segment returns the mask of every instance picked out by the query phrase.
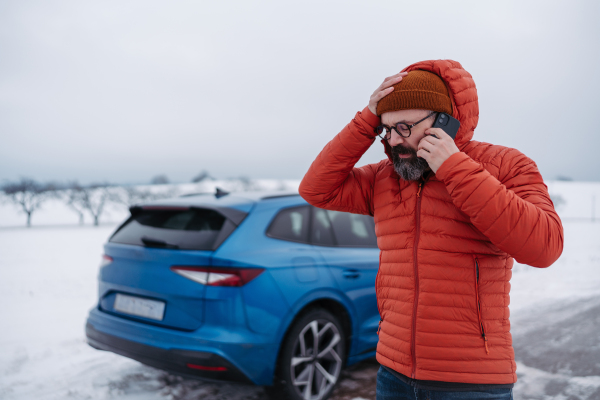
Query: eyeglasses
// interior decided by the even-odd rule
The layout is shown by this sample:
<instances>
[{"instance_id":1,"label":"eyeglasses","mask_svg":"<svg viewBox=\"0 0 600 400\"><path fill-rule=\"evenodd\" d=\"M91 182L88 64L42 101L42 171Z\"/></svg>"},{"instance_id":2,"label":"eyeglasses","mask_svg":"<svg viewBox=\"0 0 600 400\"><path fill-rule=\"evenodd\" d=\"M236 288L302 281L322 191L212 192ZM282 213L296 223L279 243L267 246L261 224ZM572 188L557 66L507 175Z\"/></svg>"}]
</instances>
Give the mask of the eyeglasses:
<instances>
[{"instance_id":1,"label":"eyeglasses","mask_svg":"<svg viewBox=\"0 0 600 400\"><path fill-rule=\"evenodd\" d=\"M432 112L424 118L418 121L411 125L406 125L408 124L402 122L398 122L395 126L390 127L386 125L380 125L375 128L374 131L380 138L386 140L390 140L393 129L402 137L406 138L410 137L411 133L411 128L424 121L436 113L437 112Z\"/></svg>"}]
</instances>

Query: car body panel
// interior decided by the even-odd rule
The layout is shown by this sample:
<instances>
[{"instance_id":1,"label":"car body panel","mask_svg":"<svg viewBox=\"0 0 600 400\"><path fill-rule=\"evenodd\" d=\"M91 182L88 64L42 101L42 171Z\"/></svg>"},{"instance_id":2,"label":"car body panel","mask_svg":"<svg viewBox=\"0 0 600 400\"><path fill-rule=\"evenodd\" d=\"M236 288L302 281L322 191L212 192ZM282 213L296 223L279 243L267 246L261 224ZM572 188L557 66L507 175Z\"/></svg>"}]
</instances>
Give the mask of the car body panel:
<instances>
[{"instance_id":1,"label":"car body panel","mask_svg":"<svg viewBox=\"0 0 600 400\"><path fill-rule=\"evenodd\" d=\"M88 322L97 330L112 336L139 343L154 348L166 350L186 350L199 352L214 353L225 359L237 368L255 384L260 385L272 385L274 367L279 344L273 343L264 336L250 332L246 329L231 329L227 330L206 324L201 328L193 332L186 332L154 326L110 315L95 308L89 312Z\"/></svg>"},{"instance_id":2,"label":"car body panel","mask_svg":"<svg viewBox=\"0 0 600 400\"><path fill-rule=\"evenodd\" d=\"M112 258L113 262L101 268L99 274L99 286L100 308L104 311L136 320L145 321L153 324L191 331L199 328L203 322L204 299L206 287L176 274L170 268L175 265L186 265L206 266L211 264L212 251L185 250L175 252L168 249L149 248L108 242L104 247L106 255ZM145 318L133 316L120 313L114 309L114 298L116 293L120 293L162 301L166 303L163 321L149 321Z\"/></svg>"},{"instance_id":3,"label":"car body panel","mask_svg":"<svg viewBox=\"0 0 600 400\"><path fill-rule=\"evenodd\" d=\"M215 207L228 207L248 213L238 226L215 251L178 250L109 243L105 245L105 254L113 258L113 262L101 268L99 276L99 303L89 313L88 324L96 339L87 338L94 347L107 349L145 362L143 357L136 357L99 342L98 335L132 342L160 350L181 352L190 351L196 354L214 354L228 363L256 385L272 385L279 349L287 331L299 313L317 302L336 302L348 318L350 326L347 360L348 365L373 355L376 342L376 327L379 317L374 299L374 277L377 271L378 249L354 249L327 247L281 240L267 236L266 231L278 212L288 207L309 206L299 195L267 198L263 195L245 193L218 197L208 195L192 196L147 203L151 205L182 207L201 207L206 204ZM263 272L242 287L229 287L204 285L179 275L172 270L173 266L208 266L216 268L260 268ZM164 321L154 321L121 313L113 309L116 292L166 302ZM173 370L179 372L186 369L184 360L182 365ZM348 277L348 273L359 272L357 277Z\"/></svg>"},{"instance_id":4,"label":"car body panel","mask_svg":"<svg viewBox=\"0 0 600 400\"><path fill-rule=\"evenodd\" d=\"M350 352L352 354L359 354L369 350L373 351L376 347L378 339L377 330L380 318L376 303L375 280L378 269L379 250L371 248L356 248L328 247L320 246L319 251L341 291L355 307L357 326L354 327L357 334Z\"/></svg>"}]
</instances>

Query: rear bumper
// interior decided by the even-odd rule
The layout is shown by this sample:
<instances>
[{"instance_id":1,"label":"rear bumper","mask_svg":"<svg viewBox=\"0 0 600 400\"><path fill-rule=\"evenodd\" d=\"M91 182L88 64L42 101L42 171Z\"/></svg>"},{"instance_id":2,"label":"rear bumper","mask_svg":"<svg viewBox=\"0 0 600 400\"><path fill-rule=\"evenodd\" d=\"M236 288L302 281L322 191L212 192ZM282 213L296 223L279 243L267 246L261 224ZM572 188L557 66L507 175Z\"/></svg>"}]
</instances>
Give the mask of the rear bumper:
<instances>
[{"instance_id":1,"label":"rear bumper","mask_svg":"<svg viewBox=\"0 0 600 400\"><path fill-rule=\"evenodd\" d=\"M100 311L96 308L91 310L86 325L87 344L96 349L109 351L135 360L147 365L184 376L211 380L230 381L261 385L271 385L278 347L274 345L262 342L255 337L247 337L239 334L229 335L228 340L207 340L207 336L214 336L212 331L181 332L140 323L116 317ZM187 364L206 367L202 369L188 367ZM215 367L223 367L227 370L215 370Z\"/></svg>"},{"instance_id":2,"label":"rear bumper","mask_svg":"<svg viewBox=\"0 0 600 400\"><path fill-rule=\"evenodd\" d=\"M109 351L135 360L150 366L185 376L204 379L233 381L252 384L251 380L225 359L213 353L172 349L166 350L134 342L101 332L95 329L92 324L86 323L86 330L87 342L91 347L101 350ZM187 366L187 364L197 365L207 367L207 370L194 369ZM225 367L226 371L210 371L211 367Z\"/></svg>"}]
</instances>

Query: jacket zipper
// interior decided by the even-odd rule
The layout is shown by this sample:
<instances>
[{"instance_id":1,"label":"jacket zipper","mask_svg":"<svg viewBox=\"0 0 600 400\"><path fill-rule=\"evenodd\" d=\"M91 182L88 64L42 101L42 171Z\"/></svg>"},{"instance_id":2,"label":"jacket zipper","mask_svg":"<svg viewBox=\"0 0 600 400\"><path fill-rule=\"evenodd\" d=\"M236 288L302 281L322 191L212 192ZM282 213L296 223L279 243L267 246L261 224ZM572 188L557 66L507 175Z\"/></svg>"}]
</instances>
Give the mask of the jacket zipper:
<instances>
[{"instance_id":1,"label":"jacket zipper","mask_svg":"<svg viewBox=\"0 0 600 400\"><path fill-rule=\"evenodd\" d=\"M376 301L378 312L380 316L380 319L377 331L377 335L379 335L381 328L381 324L383 320L383 317L380 310L379 305L379 301L377 297L378 291L378 284L379 272L379 268L376 277L375 285L376 293ZM381 266L381 253L380 251L379 260L379 267Z\"/></svg>"},{"instance_id":2,"label":"jacket zipper","mask_svg":"<svg viewBox=\"0 0 600 400\"><path fill-rule=\"evenodd\" d=\"M415 286L415 293L413 311L413 316L411 338L411 344L412 362L413 366L412 371L411 378L416 380L416 343L415 345L416 337L416 315L418 306L419 288L418 272L417 251L420 234L420 226L421 192L425 181L421 181L418 186L416 204L416 229L414 247L413 262Z\"/></svg>"},{"instance_id":3,"label":"jacket zipper","mask_svg":"<svg viewBox=\"0 0 600 400\"><path fill-rule=\"evenodd\" d=\"M475 265L476 269L475 284L476 294L477 308L478 320L481 332L482 337L484 341L484 346L487 354L489 354L488 343L487 337L486 337L482 319L481 304L479 296L479 271L478 260L475 256Z\"/></svg>"}]
</instances>

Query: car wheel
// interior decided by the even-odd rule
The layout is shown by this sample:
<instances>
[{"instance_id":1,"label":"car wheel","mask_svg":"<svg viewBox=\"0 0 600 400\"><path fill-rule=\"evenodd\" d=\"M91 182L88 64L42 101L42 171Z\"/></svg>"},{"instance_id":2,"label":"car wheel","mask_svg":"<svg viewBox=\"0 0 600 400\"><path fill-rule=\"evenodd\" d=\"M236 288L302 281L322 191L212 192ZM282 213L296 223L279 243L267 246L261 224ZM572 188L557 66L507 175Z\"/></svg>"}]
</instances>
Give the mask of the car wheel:
<instances>
[{"instance_id":1,"label":"car wheel","mask_svg":"<svg viewBox=\"0 0 600 400\"><path fill-rule=\"evenodd\" d=\"M339 379L344 362L345 348L345 335L341 323L334 315L323 309L313 309L297 320L290 329L284 341L281 351L275 385L268 391L272 398L301 400L324 400L329 396Z\"/></svg>"}]
</instances>

